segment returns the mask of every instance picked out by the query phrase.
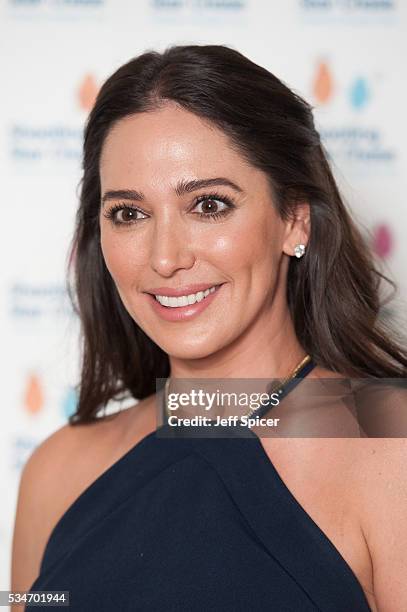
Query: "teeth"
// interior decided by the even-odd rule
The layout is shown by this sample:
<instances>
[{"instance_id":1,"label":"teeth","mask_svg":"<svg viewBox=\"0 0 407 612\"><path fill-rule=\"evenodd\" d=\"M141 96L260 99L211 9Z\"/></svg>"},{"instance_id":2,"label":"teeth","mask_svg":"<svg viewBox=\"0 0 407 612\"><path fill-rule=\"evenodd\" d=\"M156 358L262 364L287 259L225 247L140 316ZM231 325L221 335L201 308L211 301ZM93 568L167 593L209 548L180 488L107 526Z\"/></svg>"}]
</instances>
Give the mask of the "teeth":
<instances>
[{"instance_id":1,"label":"teeth","mask_svg":"<svg viewBox=\"0 0 407 612\"><path fill-rule=\"evenodd\" d=\"M178 297L173 297L156 295L155 298L158 302L164 306L170 307L174 308L193 304L201 301L208 295L214 292L217 286L213 286L204 291L200 291L194 294L191 294Z\"/></svg>"}]
</instances>

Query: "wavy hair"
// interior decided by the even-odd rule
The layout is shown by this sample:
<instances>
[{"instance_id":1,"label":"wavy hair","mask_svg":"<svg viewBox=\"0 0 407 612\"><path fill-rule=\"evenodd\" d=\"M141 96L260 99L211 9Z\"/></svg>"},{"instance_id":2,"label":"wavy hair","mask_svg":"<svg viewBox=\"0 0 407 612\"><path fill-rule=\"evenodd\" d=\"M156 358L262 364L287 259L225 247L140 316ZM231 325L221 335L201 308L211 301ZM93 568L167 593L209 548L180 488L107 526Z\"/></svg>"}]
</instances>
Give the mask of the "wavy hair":
<instances>
[{"instance_id":1,"label":"wavy hair","mask_svg":"<svg viewBox=\"0 0 407 612\"><path fill-rule=\"evenodd\" d=\"M287 218L297 202L306 201L310 204L311 232L306 254L300 259L290 258L287 283L287 300L299 342L318 365L348 376L363 377L405 377L407 370L407 353L397 338L397 332L380 317L380 289L382 279L396 286L378 270L365 240L349 214L334 179L326 153L314 124L311 106L269 71L253 62L237 51L222 45L186 45L169 47L165 52L148 51L126 63L107 79L100 90L85 127L83 153L83 174L80 186L80 199L68 261L68 293L81 325L81 374L76 412L68 419L71 424L94 421L106 403L127 393L140 400L156 391L156 378L167 378L170 369L168 355L143 332L126 310L105 264L100 245L99 215L101 202L99 166L101 152L106 136L116 122L127 116L153 111L170 100L221 129L244 158L267 175L274 195L274 204L282 218Z\"/></svg>"}]
</instances>

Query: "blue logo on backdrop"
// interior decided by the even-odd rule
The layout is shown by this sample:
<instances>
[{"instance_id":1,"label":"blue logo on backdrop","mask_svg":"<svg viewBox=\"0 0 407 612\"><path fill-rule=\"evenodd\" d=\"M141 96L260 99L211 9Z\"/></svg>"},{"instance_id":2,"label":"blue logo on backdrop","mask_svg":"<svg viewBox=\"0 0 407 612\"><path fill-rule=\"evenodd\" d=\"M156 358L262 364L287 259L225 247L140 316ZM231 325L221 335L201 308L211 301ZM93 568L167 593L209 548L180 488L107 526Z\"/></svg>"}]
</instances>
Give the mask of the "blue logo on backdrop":
<instances>
[{"instance_id":1,"label":"blue logo on backdrop","mask_svg":"<svg viewBox=\"0 0 407 612\"><path fill-rule=\"evenodd\" d=\"M368 122L364 116L364 111L369 109L373 99L373 85L365 76L357 75L348 83L337 86L331 66L323 60L318 66L313 80L312 87L313 98L317 103L315 114L318 118L318 110L324 107L324 116L326 117L330 106L339 100L341 104L341 92L345 92L345 98L351 110L350 119L347 123L335 121L329 125L326 118L319 130L321 137L324 141L330 154L338 161L349 162L351 170L360 173L382 170L394 170L397 157L394 147L388 145L385 130L380 124ZM333 116L339 116L334 106L332 108Z\"/></svg>"},{"instance_id":2,"label":"blue logo on backdrop","mask_svg":"<svg viewBox=\"0 0 407 612\"><path fill-rule=\"evenodd\" d=\"M13 319L34 321L47 323L58 318L72 316L73 312L65 287L61 284L47 284L25 283L21 280L10 287L10 314Z\"/></svg>"},{"instance_id":3,"label":"blue logo on backdrop","mask_svg":"<svg viewBox=\"0 0 407 612\"><path fill-rule=\"evenodd\" d=\"M331 11L337 9L344 11L366 10L375 11L392 10L396 8L396 4L395 0L300 0L301 5L304 9L313 10L320 10Z\"/></svg>"},{"instance_id":4,"label":"blue logo on backdrop","mask_svg":"<svg viewBox=\"0 0 407 612\"><path fill-rule=\"evenodd\" d=\"M66 392L63 398L62 403L62 412L63 416L67 419L73 414L75 413L78 399L76 391L73 387L69 387Z\"/></svg>"},{"instance_id":5,"label":"blue logo on backdrop","mask_svg":"<svg viewBox=\"0 0 407 612\"><path fill-rule=\"evenodd\" d=\"M48 125L33 125L20 123L12 125L9 132L10 150L10 156L13 160L23 162L73 162L78 163L81 157L83 127L70 126L62 124Z\"/></svg>"},{"instance_id":6,"label":"blue logo on backdrop","mask_svg":"<svg viewBox=\"0 0 407 612\"><path fill-rule=\"evenodd\" d=\"M20 435L15 437L11 443L11 453L12 451L11 464L12 468L19 472L23 467L33 451L39 444L41 440L32 437L28 437L24 435Z\"/></svg>"},{"instance_id":7,"label":"blue logo on backdrop","mask_svg":"<svg viewBox=\"0 0 407 612\"><path fill-rule=\"evenodd\" d=\"M171 9L169 10L185 9L189 9L197 11L208 10L217 10L215 11L223 10L238 11L246 7L247 0L151 0L150 6L155 9L160 10Z\"/></svg>"},{"instance_id":8,"label":"blue logo on backdrop","mask_svg":"<svg viewBox=\"0 0 407 612\"><path fill-rule=\"evenodd\" d=\"M203 25L222 26L226 22L230 23L230 19L233 19L233 24L239 26L245 23L243 17L246 13L248 0L149 0L150 17L155 23L160 22L173 24L175 19L177 24L181 22Z\"/></svg>"},{"instance_id":9,"label":"blue logo on backdrop","mask_svg":"<svg viewBox=\"0 0 407 612\"><path fill-rule=\"evenodd\" d=\"M104 4L104 0L9 0L9 5L17 7L63 7L61 6L70 7L79 7L86 6L84 7L94 6L98 7Z\"/></svg>"},{"instance_id":10,"label":"blue logo on backdrop","mask_svg":"<svg viewBox=\"0 0 407 612\"><path fill-rule=\"evenodd\" d=\"M105 0L8 0L7 7L7 16L13 19L34 20L58 20L67 21L87 19L99 19L105 6Z\"/></svg>"},{"instance_id":11,"label":"blue logo on backdrop","mask_svg":"<svg viewBox=\"0 0 407 612\"><path fill-rule=\"evenodd\" d=\"M309 20L313 23L352 23L363 25L373 22L383 24L387 22L382 19L391 19L386 23L396 23L393 19L397 11L397 4L395 0L298 0L298 7L301 15L304 19Z\"/></svg>"},{"instance_id":12,"label":"blue logo on backdrop","mask_svg":"<svg viewBox=\"0 0 407 612\"><path fill-rule=\"evenodd\" d=\"M357 77L354 81L350 89L350 94L349 96L351 105L355 109L361 109L365 107L369 101L370 97L370 92L367 83L366 79L362 77Z\"/></svg>"}]
</instances>

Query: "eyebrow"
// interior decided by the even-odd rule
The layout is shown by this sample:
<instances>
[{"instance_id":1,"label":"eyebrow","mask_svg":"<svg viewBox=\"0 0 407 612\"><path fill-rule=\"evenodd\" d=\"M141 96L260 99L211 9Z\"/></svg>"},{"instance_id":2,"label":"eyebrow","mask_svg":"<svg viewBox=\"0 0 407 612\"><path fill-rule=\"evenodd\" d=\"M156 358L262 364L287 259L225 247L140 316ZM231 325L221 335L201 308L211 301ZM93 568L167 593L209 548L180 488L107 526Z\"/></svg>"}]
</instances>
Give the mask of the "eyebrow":
<instances>
[{"instance_id":1,"label":"eyebrow","mask_svg":"<svg viewBox=\"0 0 407 612\"><path fill-rule=\"evenodd\" d=\"M177 184L174 191L179 196L204 188L215 186L227 186L240 193L243 191L238 185L229 179L222 177L191 180L190 181L182 180ZM142 192L135 190L122 189L118 190L109 190L104 193L101 201L103 206L108 200L121 199L140 201L144 200L145 196Z\"/></svg>"}]
</instances>

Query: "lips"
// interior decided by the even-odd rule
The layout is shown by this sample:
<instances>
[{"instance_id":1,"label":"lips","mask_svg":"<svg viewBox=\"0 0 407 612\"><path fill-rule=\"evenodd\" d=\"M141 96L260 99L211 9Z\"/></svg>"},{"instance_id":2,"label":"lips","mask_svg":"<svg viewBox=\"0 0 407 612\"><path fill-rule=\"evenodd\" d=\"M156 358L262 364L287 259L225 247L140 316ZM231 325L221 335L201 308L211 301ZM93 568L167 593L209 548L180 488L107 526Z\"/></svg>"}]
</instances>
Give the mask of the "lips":
<instances>
[{"instance_id":1,"label":"lips","mask_svg":"<svg viewBox=\"0 0 407 612\"><path fill-rule=\"evenodd\" d=\"M189 305L172 307L163 305L155 298L155 294L148 294L147 297L155 313L162 319L166 321L173 322L187 321L201 314L213 301L221 293L225 283L215 286L215 290L199 301ZM185 289L190 290L189 288L184 287L181 293L177 290L178 296L169 296L172 297L176 297L185 295ZM204 287L209 288L215 285L209 285L207 283ZM193 285L194 288L200 285ZM153 290L155 291L159 288Z\"/></svg>"},{"instance_id":2,"label":"lips","mask_svg":"<svg viewBox=\"0 0 407 612\"><path fill-rule=\"evenodd\" d=\"M223 283L213 283L198 283L182 286L184 287L178 288L165 287L163 286L145 290L145 292L155 296L156 295L172 297L178 297L185 296L207 290L214 286L216 287Z\"/></svg>"}]
</instances>

